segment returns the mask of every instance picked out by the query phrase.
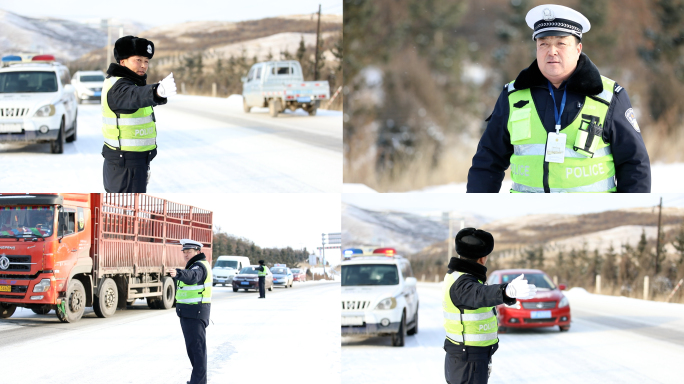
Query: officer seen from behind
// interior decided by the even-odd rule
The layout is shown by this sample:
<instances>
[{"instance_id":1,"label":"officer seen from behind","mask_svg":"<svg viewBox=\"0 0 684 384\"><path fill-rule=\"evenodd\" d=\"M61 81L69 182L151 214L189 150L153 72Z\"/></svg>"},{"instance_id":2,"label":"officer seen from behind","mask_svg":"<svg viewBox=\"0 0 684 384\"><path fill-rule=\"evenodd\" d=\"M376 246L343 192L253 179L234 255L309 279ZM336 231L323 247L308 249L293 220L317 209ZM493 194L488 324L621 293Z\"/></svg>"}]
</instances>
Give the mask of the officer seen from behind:
<instances>
[{"instance_id":1,"label":"officer seen from behind","mask_svg":"<svg viewBox=\"0 0 684 384\"><path fill-rule=\"evenodd\" d=\"M207 365L206 328L209 324L210 311L211 307L212 281L211 267L204 254L200 252L202 244L194 240L184 239L181 240L183 255L187 263L185 269L172 269L167 273L174 278L177 286L176 295L176 312L179 317L185 341L187 353L193 368L189 384L207 384Z\"/></svg>"},{"instance_id":2,"label":"officer seen from behind","mask_svg":"<svg viewBox=\"0 0 684 384\"><path fill-rule=\"evenodd\" d=\"M516 303L516 298L532 298L536 293L536 287L525 280L523 274L509 283L497 285L485 285L487 269L485 263L494 246L494 239L490 233L472 228L464 228L455 237L455 248L460 258L452 257L448 265L448 271L444 279L443 306L444 325L446 332L444 347L446 352L445 361L445 379L448 384L460 384L471 383L480 384L488 382L491 357L498 348L498 327L495 306L503 303L511 305Z\"/></svg>"},{"instance_id":3,"label":"officer seen from behind","mask_svg":"<svg viewBox=\"0 0 684 384\"><path fill-rule=\"evenodd\" d=\"M117 62L111 64L107 71L108 75L103 84L101 101L103 118L102 127L104 142L102 153L105 160L103 167L103 180L105 191L112 193L121 193L125 192L144 193L149 180L150 170L149 164L157 153L156 138L157 134L155 117L152 107L166 104L168 97L176 94L176 88L172 73L159 83L146 85L147 73L149 61L154 56L154 44L149 40L132 36L126 36L117 40L114 47L114 56Z\"/></svg>"},{"instance_id":4,"label":"officer seen from behind","mask_svg":"<svg viewBox=\"0 0 684 384\"><path fill-rule=\"evenodd\" d=\"M269 272L268 268L265 264L264 260L259 260L258 263L259 263L259 267L255 268L258 272L258 279L259 291L260 295L259 298L265 298L265 279Z\"/></svg>"}]
</instances>

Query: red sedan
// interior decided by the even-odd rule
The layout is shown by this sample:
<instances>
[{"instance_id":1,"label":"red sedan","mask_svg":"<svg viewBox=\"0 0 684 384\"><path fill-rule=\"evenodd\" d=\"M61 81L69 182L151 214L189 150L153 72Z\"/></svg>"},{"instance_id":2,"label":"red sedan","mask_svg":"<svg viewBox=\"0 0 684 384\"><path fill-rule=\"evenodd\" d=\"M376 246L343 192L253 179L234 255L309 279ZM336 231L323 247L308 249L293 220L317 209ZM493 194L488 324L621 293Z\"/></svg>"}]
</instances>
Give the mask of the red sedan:
<instances>
[{"instance_id":1,"label":"red sedan","mask_svg":"<svg viewBox=\"0 0 684 384\"><path fill-rule=\"evenodd\" d=\"M499 325L499 332L505 332L507 328L525 328L558 326L561 332L570 330L571 314L568 300L561 291L566 289L565 285L561 284L557 286L552 281L543 271L534 269L509 269L507 270L499 270L492 272L488 280L488 284L502 284L510 282L522 273L529 283L537 286L537 293L534 298L522 300L518 299L516 303L510 306L503 304L497 306L497 314Z\"/></svg>"},{"instance_id":2,"label":"red sedan","mask_svg":"<svg viewBox=\"0 0 684 384\"><path fill-rule=\"evenodd\" d=\"M294 281L306 281L306 269L304 268L293 268L295 269L291 269L291 270L293 274Z\"/></svg>"}]
</instances>

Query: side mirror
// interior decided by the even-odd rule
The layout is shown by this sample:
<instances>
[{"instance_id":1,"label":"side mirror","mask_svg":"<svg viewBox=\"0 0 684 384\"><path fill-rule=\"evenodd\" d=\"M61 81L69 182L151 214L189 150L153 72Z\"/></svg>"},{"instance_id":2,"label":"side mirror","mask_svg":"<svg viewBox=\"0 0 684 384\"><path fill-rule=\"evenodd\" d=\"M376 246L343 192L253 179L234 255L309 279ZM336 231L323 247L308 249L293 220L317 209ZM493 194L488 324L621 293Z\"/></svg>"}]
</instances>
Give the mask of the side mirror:
<instances>
[{"instance_id":1,"label":"side mirror","mask_svg":"<svg viewBox=\"0 0 684 384\"><path fill-rule=\"evenodd\" d=\"M562 290L566 290L566 285L564 284L559 284L559 289Z\"/></svg>"},{"instance_id":2,"label":"side mirror","mask_svg":"<svg viewBox=\"0 0 684 384\"><path fill-rule=\"evenodd\" d=\"M243 77L245 76L241 77L241 81L242 83L246 83L247 81L247 77Z\"/></svg>"},{"instance_id":3,"label":"side mirror","mask_svg":"<svg viewBox=\"0 0 684 384\"><path fill-rule=\"evenodd\" d=\"M417 279L414 277L408 277L404 280L406 280L406 285L409 287L415 287L417 284Z\"/></svg>"}]
</instances>

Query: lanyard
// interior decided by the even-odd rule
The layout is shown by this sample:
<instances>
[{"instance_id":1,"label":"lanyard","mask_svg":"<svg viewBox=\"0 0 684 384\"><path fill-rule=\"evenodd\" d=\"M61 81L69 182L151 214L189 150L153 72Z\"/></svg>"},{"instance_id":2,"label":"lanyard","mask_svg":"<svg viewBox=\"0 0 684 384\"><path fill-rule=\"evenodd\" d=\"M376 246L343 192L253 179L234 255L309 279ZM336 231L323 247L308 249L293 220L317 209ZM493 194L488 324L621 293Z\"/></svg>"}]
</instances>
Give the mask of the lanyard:
<instances>
[{"instance_id":1,"label":"lanyard","mask_svg":"<svg viewBox=\"0 0 684 384\"><path fill-rule=\"evenodd\" d=\"M554 111L555 119L556 124L555 125L556 134L559 134L561 127L561 116L565 106L566 96L567 86L564 90L562 98L560 108L560 112L556 107L555 98L551 83L548 80L548 85L549 89L553 102Z\"/></svg>"}]
</instances>

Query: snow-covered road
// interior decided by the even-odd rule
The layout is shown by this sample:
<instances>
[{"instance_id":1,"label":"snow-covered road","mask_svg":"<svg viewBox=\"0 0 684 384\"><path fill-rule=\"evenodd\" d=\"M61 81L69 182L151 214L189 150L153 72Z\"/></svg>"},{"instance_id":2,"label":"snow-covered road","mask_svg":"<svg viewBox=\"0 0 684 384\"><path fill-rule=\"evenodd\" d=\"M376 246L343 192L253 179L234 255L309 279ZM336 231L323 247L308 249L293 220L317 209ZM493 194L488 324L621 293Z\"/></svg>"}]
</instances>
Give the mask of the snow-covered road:
<instances>
[{"instance_id":1,"label":"snow-covered road","mask_svg":"<svg viewBox=\"0 0 684 384\"><path fill-rule=\"evenodd\" d=\"M663 303L616 297L589 294L580 288L565 292L570 301L573 319L570 331L562 333L556 328L541 328L534 330L516 330L500 335L500 347L493 359L493 369L490 383L659 383L680 383L684 381L681 362L684 358L684 305ZM419 334L408 337L404 348L391 347L389 338L375 338L342 337L342 383L444 383L443 365L445 353L443 349L444 333L442 326L441 284L419 282L420 312Z\"/></svg>"},{"instance_id":2,"label":"snow-covered road","mask_svg":"<svg viewBox=\"0 0 684 384\"><path fill-rule=\"evenodd\" d=\"M191 366L187 356L179 321L174 310L149 310L144 300L138 300L133 308L118 312L111 318L99 319L89 308L82 320L72 324L60 324L52 311L49 315L36 315L30 310L20 309L9 319L0 320L0 382L18 384L48 383L52 384L131 383L159 384L184 383L190 378ZM233 293L230 287L214 287L211 316L213 322L207 329L209 383L277 382L282 383L340 383L340 350L339 315L340 285L336 282L317 281L296 283L293 289L277 288L267 294L266 300L258 300L254 291Z\"/></svg>"},{"instance_id":3,"label":"snow-covered road","mask_svg":"<svg viewBox=\"0 0 684 384\"><path fill-rule=\"evenodd\" d=\"M147 192L320 192L340 192L342 180L342 112L319 110L317 116L312 117L300 109L295 112L287 111L276 118L270 118L267 108L253 108L249 115L242 111L242 98L239 94L224 98L178 95L170 99L168 104L154 109L158 127L158 154L151 164L153 172ZM104 191L102 181L102 143L100 105L90 103L79 105L77 142L65 144L65 153L61 155L50 154L49 144L0 144L3 171L0 175L0 185L3 192L42 190L49 186L54 190L85 192Z\"/></svg>"}]
</instances>

